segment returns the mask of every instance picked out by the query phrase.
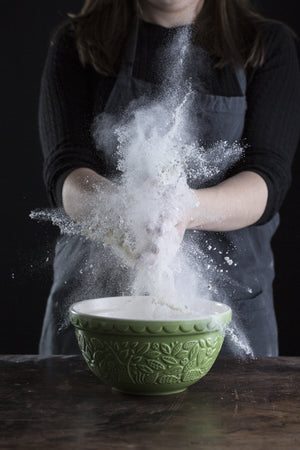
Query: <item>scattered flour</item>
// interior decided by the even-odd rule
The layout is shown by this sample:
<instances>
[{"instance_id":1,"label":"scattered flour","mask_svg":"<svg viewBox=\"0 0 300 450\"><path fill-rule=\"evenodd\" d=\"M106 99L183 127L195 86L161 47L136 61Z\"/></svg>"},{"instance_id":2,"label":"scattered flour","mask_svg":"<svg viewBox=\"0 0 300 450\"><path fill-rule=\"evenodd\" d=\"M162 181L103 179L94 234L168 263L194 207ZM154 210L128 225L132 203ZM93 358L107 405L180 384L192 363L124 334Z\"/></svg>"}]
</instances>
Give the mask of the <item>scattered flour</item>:
<instances>
[{"instance_id":1,"label":"scattered flour","mask_svg":"<svg viewBox=\"0 0 300 450\"><path fill-rule=\"evenodd\" d=\"M124 304L118 312L119 316L157 318L193 318L201 303L201 297L209 300L213 290L213 280L207 280L207 271L214 267L202 261L195 265L196 258L189 258L195 251L182 242L176 227L188 208L195 205L196 200L188 183L198 179L203 183L222 173L241 157L242 150L239 145L221 141L206 149L190 133L190 114L195 95L189 82L184 81L184 67L189 55L189 36L183 33L173 44L170 52L178 50L180 54L176 68L172 67L173 75L168 74L163 95L136 108L130 106L121 119L104 113L97 117L93 125L93 134L96 145L110 157L110 144L112 137L117 141L118 170L121 174L113 193L107 194L99 190L95 196L94 205L99 212L92 220L83 221L80 225L73 222L60 210L33 211L30 217L40 220L49 220L67 234L82 235L111 247L124 265L133 272L132 296L150 296L151 303L137 302ZM224 259L228 266L233 265L233 260L227 255ZM208 250L217 251L210 244Z\"/></svg>"}]
</instances>

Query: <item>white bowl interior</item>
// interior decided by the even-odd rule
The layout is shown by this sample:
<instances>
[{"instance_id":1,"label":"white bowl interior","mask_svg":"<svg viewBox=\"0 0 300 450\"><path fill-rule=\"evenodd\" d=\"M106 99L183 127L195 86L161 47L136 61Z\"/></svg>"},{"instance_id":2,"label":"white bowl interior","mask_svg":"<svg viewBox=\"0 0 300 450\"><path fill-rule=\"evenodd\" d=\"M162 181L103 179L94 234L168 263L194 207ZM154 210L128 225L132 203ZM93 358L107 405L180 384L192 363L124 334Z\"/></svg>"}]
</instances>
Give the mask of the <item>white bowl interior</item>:
<instances>
[{"instance_id":1,"label":"white bowl interior","mask_svg":"<svg viewBox=\"0 0 300 450\"><path fill-rule=\"evenodd\" d=\"M232 309L228 305L213 301L207 300L199 300L199 305L191 311L184 308L175 307L174 305L159 301L150 296L138 296L134 297L128 296L122 296L120 297L110 297L84 300L73 304L71 310L78 313L96 317L100 317L133 320L155 320L159 321L182 320L200 320L218 316L228 312Z\"/></svg>"}]
</instances>

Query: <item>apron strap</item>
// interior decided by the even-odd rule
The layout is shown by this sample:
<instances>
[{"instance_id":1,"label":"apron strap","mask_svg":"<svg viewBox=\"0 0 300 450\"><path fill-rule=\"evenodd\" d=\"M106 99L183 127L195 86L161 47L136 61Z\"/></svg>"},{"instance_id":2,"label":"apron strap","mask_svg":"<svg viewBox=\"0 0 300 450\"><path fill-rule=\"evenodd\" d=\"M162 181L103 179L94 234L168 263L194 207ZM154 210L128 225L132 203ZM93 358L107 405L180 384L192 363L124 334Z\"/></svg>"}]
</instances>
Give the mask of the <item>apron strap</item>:
<instances>
[{"instance_id":1,"label":"apron strap","mask_svg":"<svg viewBox=\"0 0 300 450\"><path fill-rule=\"evenodd\" d=\"M235 71L235 73L236 77L241 89L243 95L246 96L247 82L245 71L242 67L238 67Z\"/></svg>"},{"instance_id":2,"label":"apron strap","mask_svg":"<svg viewBox=\"0 0 300 450\"><path fill-rule=\"evenodd\" d=\"M124 55L122 59L119 72L116 78L122 77L126 77L129 81L132 77L133 71L133 67L135 59L139 27L139 19L135 18L132 23L130 27L130 31L126 42L125 47Z\"/></svg>"}]
</instances>

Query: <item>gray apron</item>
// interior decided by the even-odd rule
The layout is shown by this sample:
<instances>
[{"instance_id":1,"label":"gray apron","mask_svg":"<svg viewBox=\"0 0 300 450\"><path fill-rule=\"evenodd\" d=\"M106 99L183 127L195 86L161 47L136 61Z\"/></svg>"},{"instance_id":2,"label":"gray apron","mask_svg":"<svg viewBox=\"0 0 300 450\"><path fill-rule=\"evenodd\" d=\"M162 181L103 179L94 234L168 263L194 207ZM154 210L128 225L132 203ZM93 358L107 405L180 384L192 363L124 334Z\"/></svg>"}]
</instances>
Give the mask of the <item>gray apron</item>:
<instances>
[{"instance_id":1,"label":"gray apron","mask_svg":"<svg viewBox=\"0 0 300 450\"><path fill-rule=\"evenodd\" d=\"M252 350L254 355L274 356L278 355L277 328L273 303L272 284L274 276L273 256L270 243L279 222L278 214L270 222L260 226L252 226L235 231L219 233L194 230L186 230L184 243L189 243L187 247L197 249L196 253L191 251L191 257L201 258L203 268L206 272L206 278L212 282L212 289L210 293L213 299L230 304L233 311L233 322L238 333ZM54 262L54 278L46 309L39 349L41 354L74 354L79 352L73 328L69 324L67 315L68 307L74 302L84 299L129 294L130 274L120 263L111 252L100 243L95 243L79 236L62 236L57 244ZM194 113L200 124L205 120L208 141L226 140L230 142L241 140L247 106L246 99L246 77L244 71L237 69L236 76L243 95L238 97L224 97L198 92ZM108 114L118 114L124 110L132 100L151 95L155 91L155 87L149 83L133 77L133 63L135 58L138 30L138 23L133 28L128 40L120 71L104 109ZM232 355L241 352L230 336L226 336L221 352L224 355ZM116 158L112 155L107 162L107 174L115 173ZM191 187L198 188L202 185L196 182Z\"/></svg>"}]
</instances>

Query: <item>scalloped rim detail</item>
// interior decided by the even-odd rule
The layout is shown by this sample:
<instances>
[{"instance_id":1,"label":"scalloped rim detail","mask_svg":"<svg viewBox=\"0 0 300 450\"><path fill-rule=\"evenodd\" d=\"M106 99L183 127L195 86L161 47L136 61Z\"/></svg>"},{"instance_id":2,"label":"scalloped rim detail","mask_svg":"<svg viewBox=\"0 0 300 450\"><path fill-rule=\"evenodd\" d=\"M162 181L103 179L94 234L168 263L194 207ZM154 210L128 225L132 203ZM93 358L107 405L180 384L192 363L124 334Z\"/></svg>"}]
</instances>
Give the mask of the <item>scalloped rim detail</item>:
<instances>
[{"instance_id":1,"label":"scalloped rim detail","mask_svg":"<svg viewBox=\"0 0 300 450\"><path fill-rule=\"evenodd\" d=\"M70 310L69 313L70 320L74 327L84 330L88 330L104 334L131 335L178 335L199 334L217 331L224 331L231 321L233 311L229 310L218 316L217 319L188 320L178 321L161 322L157 321L153 322L149 321L137 321L122 319L100 318L91 317L87 315L77 313L77 312Z\"/></svg>"}]
</instances>

